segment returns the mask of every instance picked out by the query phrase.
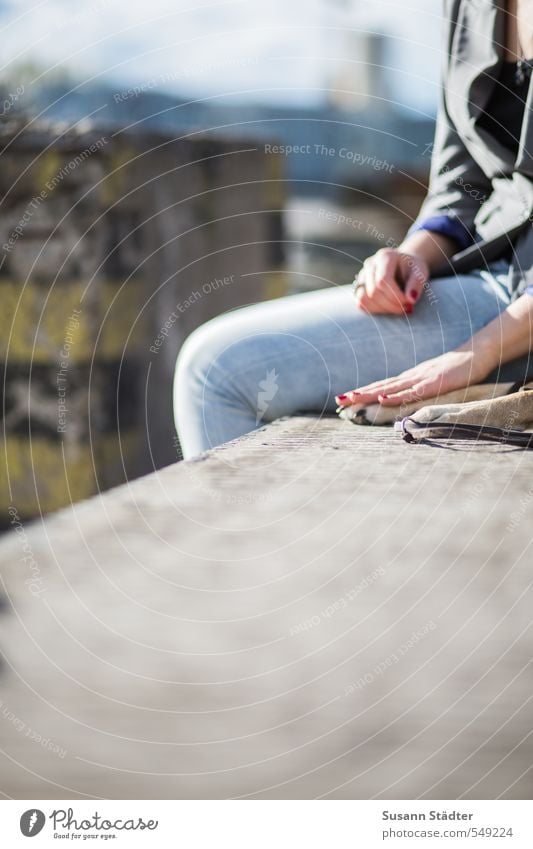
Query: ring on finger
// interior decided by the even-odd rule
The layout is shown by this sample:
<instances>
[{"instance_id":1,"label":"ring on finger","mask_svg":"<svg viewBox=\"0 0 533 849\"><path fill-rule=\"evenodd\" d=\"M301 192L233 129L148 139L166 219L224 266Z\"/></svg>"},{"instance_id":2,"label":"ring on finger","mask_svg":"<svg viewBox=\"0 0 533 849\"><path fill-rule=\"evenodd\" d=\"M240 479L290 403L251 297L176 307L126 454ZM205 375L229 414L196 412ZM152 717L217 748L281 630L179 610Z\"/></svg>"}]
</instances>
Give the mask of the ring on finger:
<instances>
[{"instance_id":1,"label":"ring on finger","mask_svg":"<svg viewBox=\"0 0 533 849\"><path fill-rule=\"evenodd\" d=\"M361 290L365 291L365 284L363 280L356 277L353 282L353 293L356 297L360 291Z\"/></svg>"}]
</instances>

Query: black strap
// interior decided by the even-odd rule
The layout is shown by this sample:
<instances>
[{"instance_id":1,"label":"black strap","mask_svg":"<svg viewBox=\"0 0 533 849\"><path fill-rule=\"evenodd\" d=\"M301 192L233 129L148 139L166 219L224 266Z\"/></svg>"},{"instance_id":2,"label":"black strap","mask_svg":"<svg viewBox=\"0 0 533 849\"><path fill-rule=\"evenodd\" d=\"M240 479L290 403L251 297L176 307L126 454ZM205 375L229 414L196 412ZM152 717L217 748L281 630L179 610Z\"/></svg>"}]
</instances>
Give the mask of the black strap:
<instances>
[{"instance_id":1,"label":"black strap","mask_svg":"<svg viewBox=\"0 0 533 849\"><path fill-rule=\"evenodd\" d=\"M533 376L528 376L521 380L517 381L511 386L506 395L510 395L520 391L533 391L529 389L523 389L523 387L527 387L528 384L533 384Z\"/></svg>"},{"instance_id":2,"label":"black strap","mask_svg":"<svg viewBox=\"0 0 533 849\"><path fill-rule=\"evenodd\" d=\"M432 430L431 438L462 439L471 439L477 441L487 441L510 445L527 449L533 449L533 433L482 425L430 422L419 422L411 418L407 417L401 420L402 433L404 440L410 443L418 441L412 434L412 430L423 431Z\"/></svg>"}]
</instances>

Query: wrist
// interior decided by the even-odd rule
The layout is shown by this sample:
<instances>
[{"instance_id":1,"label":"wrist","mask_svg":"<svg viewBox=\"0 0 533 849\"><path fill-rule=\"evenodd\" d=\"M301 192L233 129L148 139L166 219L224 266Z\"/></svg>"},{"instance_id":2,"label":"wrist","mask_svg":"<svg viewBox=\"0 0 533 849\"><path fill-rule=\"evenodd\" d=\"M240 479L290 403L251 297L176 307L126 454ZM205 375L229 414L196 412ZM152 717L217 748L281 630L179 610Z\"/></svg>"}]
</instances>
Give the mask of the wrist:
<instances>
[{"instance_id":1,"label":"wrist","mask_svg":"<svg viewBox=\"0 0 533 849\"><path fill-rule=\"evenodd\" d=\"M468 353L472 356L472 362L474 373L474 380L485 379L501 362L501 350L500 346L495 344L494 340L486 337L481 331L455 350Z\"/></svg>"},{"instance_id":2,"label":"wrist","mask_svg":"<svg viewBox=\"0 0 533 849\"><path fill-rule=\"evenodd\" d=\"M429 273L442 266L447 258L453 255L456 251L457 247L453 240L446 236L427 230L419 230L409 235L402 243L399 247L400 251L404 252L416 257L425 263Z\"/></svg>"},{"instance_id":3,"label":"wrist","mask_svg":"<svg viewBox=\"0 0 533 849\"><path fill-rule=\"evenodd\" d=\"M405 257L409 257L408 266L410 269L418 268L424 277L424 282L430 277L430 265L428 259L423 250L419 249L416 244L414 245L409 241L407 240L398 246L398 252Z\"/></svg>"}]
</instances>

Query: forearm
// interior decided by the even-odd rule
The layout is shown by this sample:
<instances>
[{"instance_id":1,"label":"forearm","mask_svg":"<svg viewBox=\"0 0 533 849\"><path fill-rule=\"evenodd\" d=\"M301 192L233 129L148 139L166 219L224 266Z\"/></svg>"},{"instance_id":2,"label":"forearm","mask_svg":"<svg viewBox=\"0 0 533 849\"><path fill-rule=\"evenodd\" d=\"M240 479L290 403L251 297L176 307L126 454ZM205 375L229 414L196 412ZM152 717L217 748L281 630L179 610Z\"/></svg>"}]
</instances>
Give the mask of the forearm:
<instances>
[{"instance_id":1,"label":"forearm","mask_svg":"<svg viewBox=\"0 0 533 849\"><path fill-rule=\"evenodd\" d=\"M419 230L407 236L398 248L402 252L419 256L427 263L430 273L437 268L442 266L447 258L451 257L458 249L457 243L452 239L438 233L427 230Z\"/></svg>"},{"instance_id":2,"label":"forearm","mask_svg":"<svg viewBox=\"0 0 533 849\"><path fill-rule=\"evenodd\" d=\"M533 296L525 294L509 305L509 306L495 319L479 331L467 342L458 348L459 351L472 351L481 362L485 364L487 374L500 365L523 355L533 349Z\"/></svg>"}]
</instances>

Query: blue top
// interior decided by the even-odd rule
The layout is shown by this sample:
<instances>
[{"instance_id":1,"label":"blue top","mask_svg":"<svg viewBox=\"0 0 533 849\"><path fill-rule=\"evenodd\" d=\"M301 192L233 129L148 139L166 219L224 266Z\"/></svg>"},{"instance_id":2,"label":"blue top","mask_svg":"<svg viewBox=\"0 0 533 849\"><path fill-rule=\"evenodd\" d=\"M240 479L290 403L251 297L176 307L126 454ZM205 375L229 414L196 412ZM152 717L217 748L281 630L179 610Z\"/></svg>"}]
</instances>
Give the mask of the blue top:
<instances>
[{"instance_id":1,"label":"blue top","mask_svg":"<svg viewBox=\"0 0 533 849\"><path fill-rule=\"evenodd\" d=\"M464 249L470 246L474 240L473 234L459 219L450 215L442 214L425 219L422 221L413 225L409 230L409 234L422 230L426 230L438 233L451 238L456 241L460 249Z\"/></svg>"}]
</instances>

